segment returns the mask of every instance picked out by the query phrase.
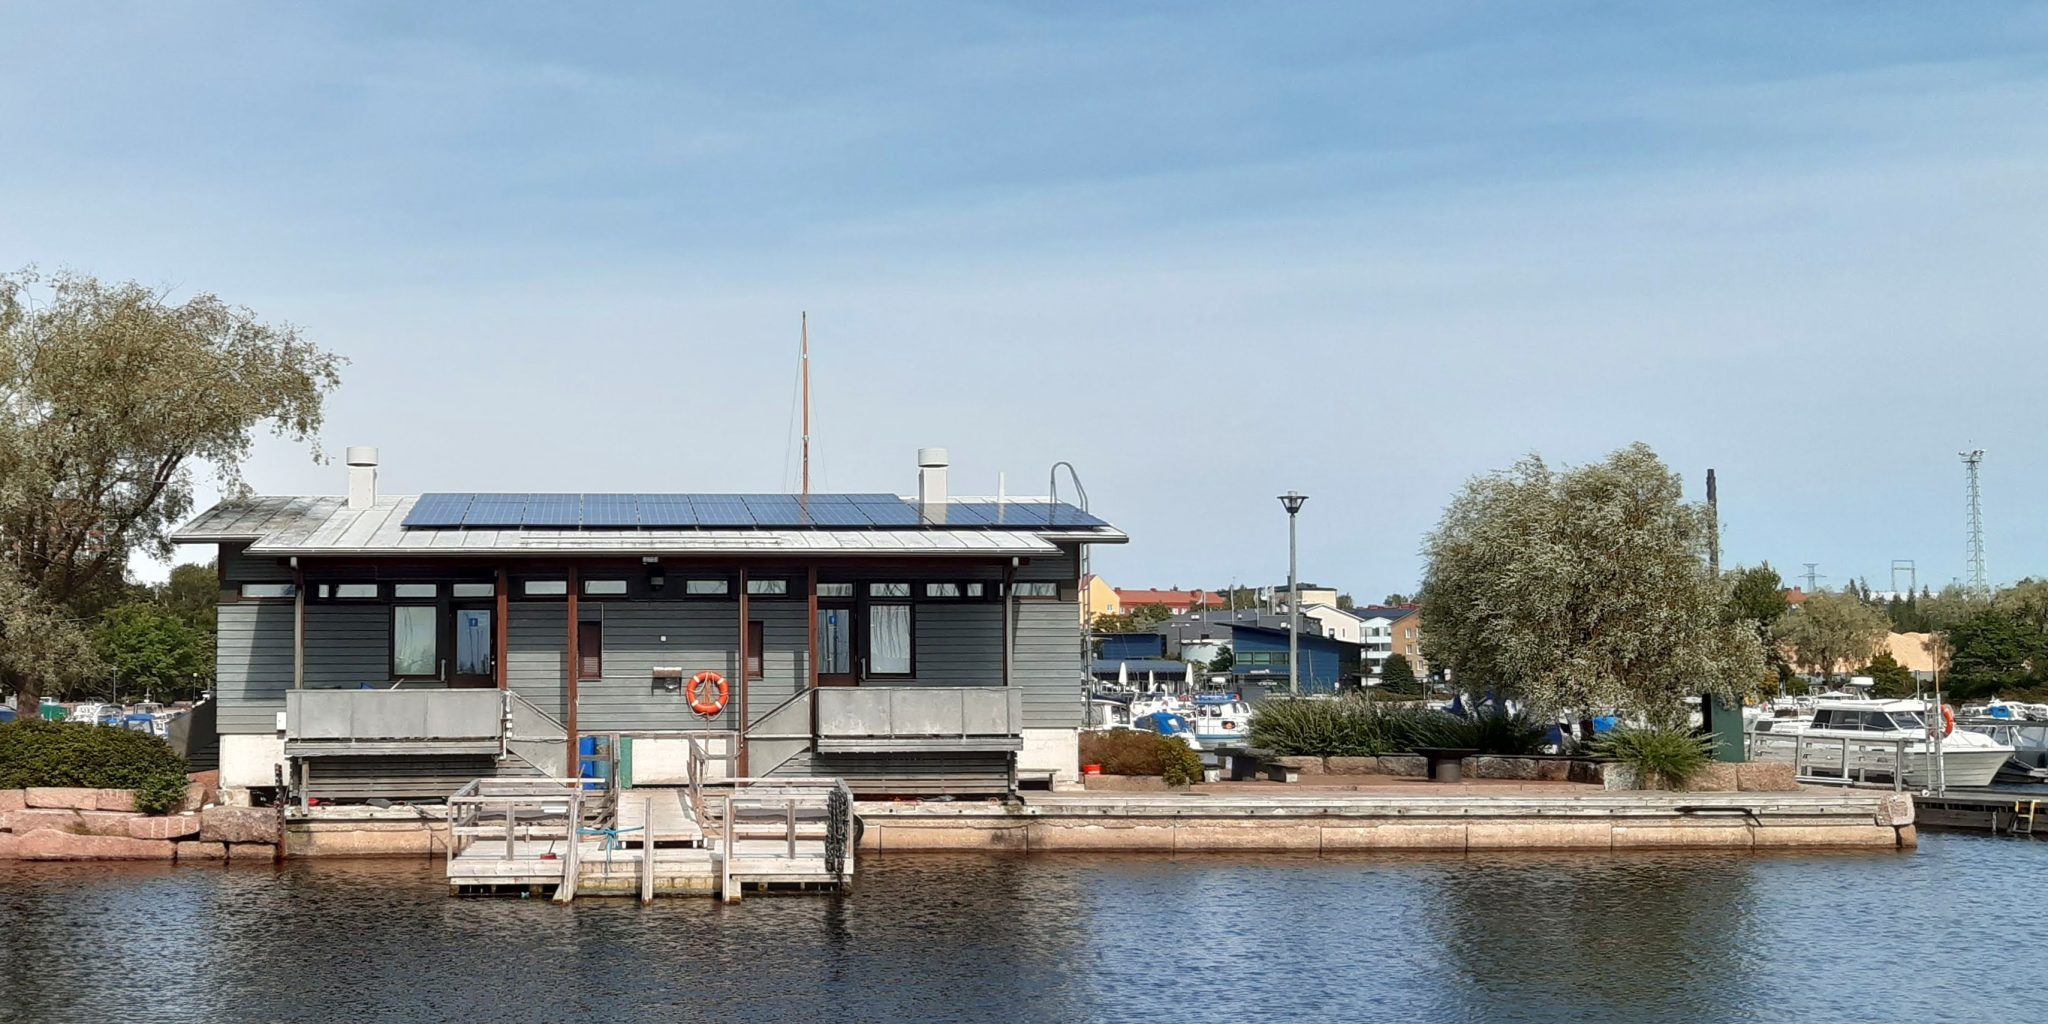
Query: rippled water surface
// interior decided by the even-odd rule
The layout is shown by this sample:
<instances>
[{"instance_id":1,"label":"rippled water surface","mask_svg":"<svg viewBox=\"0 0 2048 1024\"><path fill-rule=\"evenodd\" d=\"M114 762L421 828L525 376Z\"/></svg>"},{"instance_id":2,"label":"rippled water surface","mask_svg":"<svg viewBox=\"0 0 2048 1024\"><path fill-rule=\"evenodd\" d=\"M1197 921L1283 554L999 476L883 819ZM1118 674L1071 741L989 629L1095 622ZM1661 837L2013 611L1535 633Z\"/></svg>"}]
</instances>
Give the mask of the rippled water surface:
<instances>
[{"instance_id":1,"label":"rippled water surface","mask_svg":"<svg viewBox=\"0 0 2048 1024\"><path fill-rule=\"evenodd\" d=\"M1353 1021L2033 1020L2048 973L2032 937L2048 906L2039 878L2048 843L1933 834L1912 854L1407 856L1370 858L999 858L901 855L867 859L853 896L757 898L729 908L708 900L582 901L566 909L538 900L449 898L433 861L358 861L222 868L12 864L0 884L0 1020L481 1021Z\"/></svg>"}]
</instances>

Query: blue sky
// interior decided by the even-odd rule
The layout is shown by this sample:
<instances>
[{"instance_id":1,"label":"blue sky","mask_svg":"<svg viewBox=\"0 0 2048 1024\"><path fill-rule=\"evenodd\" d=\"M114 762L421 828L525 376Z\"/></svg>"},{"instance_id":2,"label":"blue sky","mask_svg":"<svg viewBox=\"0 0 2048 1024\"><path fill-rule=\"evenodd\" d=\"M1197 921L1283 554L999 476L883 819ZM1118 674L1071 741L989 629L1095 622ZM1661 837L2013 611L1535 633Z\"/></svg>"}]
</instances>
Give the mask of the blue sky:
<instances>
[{"instance_id":1,"label":"blue sky","mask_svg":"<svg viewBox=\"0 0 2048 1024\"><path fill-rule=\"evenodd\" d=\"M1096 562L1117 585L1195 586L1280 579L1287 550L1277 492L1303 490L1302 574L1372 597L1413 587L1421 540L1460 481L1534 451L1570 463L1648 441L1697 488L1708 465L1721 473L1726 558L1885 583L1892 558L1912 558L1936 586L1963 571L1963 446L1985 447L1987 550L1995 579L2048 573L2048 444L2034 408L2043 375L2041 273L2048 250L2048 7L1995 4L1048 4L638 5L349 3L15 5L0 36L0 266L66 267L225 297L291 323L352 360L323 439L383 448L386 489L761 490L790 486L797 312L812 314L821 488L910 490L918 445L952 449L957 492L1039 491L1052 461L1075 461L1098 508L1134 537ZM249 475L263 491L337 492L342 469L266 443Z\"/></svg>"}]
</instances>

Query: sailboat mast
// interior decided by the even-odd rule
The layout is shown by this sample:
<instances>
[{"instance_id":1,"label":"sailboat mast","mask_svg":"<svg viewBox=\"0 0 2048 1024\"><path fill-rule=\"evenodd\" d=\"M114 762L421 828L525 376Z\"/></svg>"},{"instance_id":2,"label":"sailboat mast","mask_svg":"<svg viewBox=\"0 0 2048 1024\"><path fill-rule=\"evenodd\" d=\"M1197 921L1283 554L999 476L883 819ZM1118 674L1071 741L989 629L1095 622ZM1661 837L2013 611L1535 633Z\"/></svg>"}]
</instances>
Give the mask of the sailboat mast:
<instances>
[{"instance_id":1,"label":"sailboat mast","mask_svg":"<svg viewBox=\"0 0 2048 1024\"><path fill-rule=\"evenodd\" d=\"M801 366L802 388L802 405L801 474L802 495L807 500L810 493L810 381L808 355L807 310L802 315Z\"/></svg>"}]
</instances>

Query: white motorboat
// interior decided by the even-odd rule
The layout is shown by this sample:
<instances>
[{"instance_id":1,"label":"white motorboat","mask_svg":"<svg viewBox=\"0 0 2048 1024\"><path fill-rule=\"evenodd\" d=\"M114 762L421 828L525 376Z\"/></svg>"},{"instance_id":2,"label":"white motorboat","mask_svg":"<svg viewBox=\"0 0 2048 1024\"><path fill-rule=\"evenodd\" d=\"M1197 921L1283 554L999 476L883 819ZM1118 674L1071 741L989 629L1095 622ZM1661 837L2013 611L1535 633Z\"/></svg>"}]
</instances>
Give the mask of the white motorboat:
<instances>
[{"instance_id":1,"label":"white motorboat","mask_svg":"<svg viewBox=\"0 0 2048 1024\"><path fill-rule=\"evenodd\" d=\"M1191 704L1184 706L1181 712L1189 721L1197 738L1205 747L1220 744L1243 744L1249 742L1252 707L1234 694L1204 694L1195 695Z\"/></svg>"},{"instance_id":2,"label":"white motorboat","mask_svg":"<svg viewBox=\"0 0 2048 1024\"><path fill-rule=\"evenodd\" d=\"M1927 702L1912 699L1876 700L1850 693L1829 693L1815 698L1813 715L1807 719L1787 717L1759 718L1748 723L1751 757L1757 760L1795 761L1801 775L1859 778L1874 776L1890 777L1902 762L1905 784L1922 787L1934 783L1935 745L1929 731ZM2014 752L2014 747L1981 732L1957 729L1942 738L1940 754L1941 776L1947 786L1977 787L1990 785Z\"/></svg>"},{"instance_id":3,"label":"white motorboat","mask_svg":"<svg viewBox=\"0 0 2048 1024\"><path fill-rule=\"evenodd\" d=\"M2029 718L1994 718L1986 716L1966 718L1958 722L1958 730L1989 736L1995 742L2009 745L2015 749L2009 761L1997 778L1999 782L2019 784L2048 784L2048 721Z\"/></svg>"}]
</instances>

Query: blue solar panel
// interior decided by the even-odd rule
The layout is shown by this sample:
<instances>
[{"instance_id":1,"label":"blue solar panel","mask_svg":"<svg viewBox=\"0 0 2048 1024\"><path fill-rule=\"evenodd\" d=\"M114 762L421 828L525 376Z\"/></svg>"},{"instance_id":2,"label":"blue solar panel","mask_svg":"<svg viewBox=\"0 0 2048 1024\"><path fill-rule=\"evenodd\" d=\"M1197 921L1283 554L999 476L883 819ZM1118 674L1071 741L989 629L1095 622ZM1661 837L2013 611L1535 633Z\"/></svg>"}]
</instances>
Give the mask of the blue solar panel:
<instances>
[{"instance_id":1,"label":"blue solar panel","mask_svg":"<svg viewBox=\"0 0 2048 1024\"><path fill-rule=\"evenodd\" d=\"M1049 525L1073 527L1107 527L1111 524L1104 520L1067 503L1050 503L1048 519Z\"/></svg>"},{"instance_id":2,"label":"blue solar panel","mask_svg":"<svg viewBox=\"0 0 2048 1024\"><path fill-rule=\"evenodd\" d=\"M581 526L588 527L628 528L638 525L636 496L629 494L584 494L581 499Z\"/></svg>"},{"instance_id":3,"label":"blue solar panel","mask_svg":"<svg viewBox=\"0 0 2048 1024\"><path fill-rule=\"evenodd\" d=\"M922 521L917 509L902 500L891 497L886 503L878 501L874 502L860 501L855 502L854 507L867 516L875 526L885 527L908 526L916 526Z\"/></svg>"},{"instance_id":4,"label":"blue solar panel","mask_svg":"<svg viewBox=\"0 0 2048 1024\"><path fill-rule=\"evenodd\" d=\"M993 506L970 503L953 503L948 505L946 526L985 526L996 525Z\"/></svg>"},{"instance_id":5,"label":"blue solar panel","mask_svg":"<svg viewBox=\"0 0 2048 1024\"><path fill-rule=\"evenodd\" d=\"M740 496L757 526L804 526L808 521L796 495L770 495L750 494Z\"/></svg>"},{"instance_id":6,"label":"blue solar panel","mask_svg":"<svg viewBox=\"0 0 2048 1024\"><path fill-rule=\"evenodd\" d=\"M643 494L635 496L640 527L679 527L695 525L700 522L688 497L684 495Z\"/></svg>"},{"instance_id":7,"label":"blue solar panel","mask_svg":"<svg viewBox=\"0 0 2048 1024\"><path fill-rule=\"evenodd\" d=\"M996 502L959 503L952 505L949 511L949 525L983 525L1001 527L1100 527L1108 525L1105 521L1066 503L1029 502L1003 502L999 509Z\"/></svg>"},{"instance_id":8,"label":"blue solar panel","mask_svg":"<svg viewBox=\"0 0 2048 1024\"><path fill-rule=\"evenodd\" d=\"M529 494L521 522L525 526L552 528L572 528L580 525L582 496L575 494Z\"/></svg>"},{"instance_id":9,"label":"blue solar panel","mask_svg":"<svg viewBox=\"0 0 2048 1024\"><path fill-rule=\"evenodd\" d=\"M819 502L814 496L808 510L810 514L809 524L824 527L868 527L874 525L873 520L858 506L850 502Z\"/></svg>"},{"instance_id":10,"label":"blue solar panel","mask_svg":"<svg viewBox=\"0 0 2048 1024\"><path fill-rule=\"evenodd\" d=\"M437 493L423 495L417 500L401 525L408 527L432 527L451 528L461 526L473 496L466 493Z\"/></svg>"},{"instance_id":11,"label":"blue solar panel","mask_svg":"<svg viewBox=\"0 0 2048 1024\"><path fill-rule=\"evenodd\" d=\"M474 498L464 519L463 525L471 527L516 527L522 524L527 494L477 494Z\"/></svg>"},{"instance_id":12,"label":"blue solar panel","mask_svg":"<svg viewBox=\"0 0 2048 1024\"><path fill-rule=\"evenodd\" d=\"M756 521L739 495L698 494L689 496L692 508L699 524L709 526L754 526Z\"/></svg>"}]
</instances>

